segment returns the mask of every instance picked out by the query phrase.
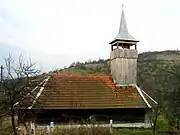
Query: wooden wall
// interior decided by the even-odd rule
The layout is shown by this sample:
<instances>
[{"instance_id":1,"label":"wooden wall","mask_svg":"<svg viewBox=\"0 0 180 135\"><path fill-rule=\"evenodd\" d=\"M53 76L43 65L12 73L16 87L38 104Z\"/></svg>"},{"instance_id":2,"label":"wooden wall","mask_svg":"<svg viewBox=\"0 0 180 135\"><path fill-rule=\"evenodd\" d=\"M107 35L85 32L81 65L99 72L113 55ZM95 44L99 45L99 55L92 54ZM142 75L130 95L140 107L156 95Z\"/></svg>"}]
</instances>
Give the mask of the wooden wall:
<instances>
[{"instance_id":1,"label":"wooden wall","mask_svg":"<svg viewBox=\"0 0 180 135\"><path fill-rule=\"evenodd\" d=\"M138 58L137 50L131 49L116 49L112 51L110 55L111 61L111 73L118 84L136 84L137 72L137 56Z\"/></svg>"}]
</instances>

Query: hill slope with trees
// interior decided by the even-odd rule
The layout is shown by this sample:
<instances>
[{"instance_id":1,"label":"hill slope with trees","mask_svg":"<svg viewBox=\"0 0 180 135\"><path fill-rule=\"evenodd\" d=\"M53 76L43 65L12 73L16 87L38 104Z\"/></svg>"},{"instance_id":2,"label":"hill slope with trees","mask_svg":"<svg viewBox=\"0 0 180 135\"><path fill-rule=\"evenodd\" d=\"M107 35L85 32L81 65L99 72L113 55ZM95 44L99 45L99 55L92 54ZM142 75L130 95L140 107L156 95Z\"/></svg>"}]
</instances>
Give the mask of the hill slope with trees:
<instances>
[{"instance_id":1,"label":"hill slope with trees","mask_svg":"<svg viewBox=\"0 0 180 135\"><path fill-rule=\"evenodd\" d=\"M167 50L169 51L153 52L145 52L138 55L138 69L137 67L138 75L137 82L138 86L149 94L158 101L159 105L160 103L161 108L159 113L164 115L167 120L171 128L176 127L178 131L179 129L180 107L180 99L178 95L180 94L180 51L176 50ZM57 73L56 72L64 73L81 74L110 74L110 63L109 59L103 60L105 59L100 59L96 61L80 62L76 62L72 63L69 67L63 69L59 69L51 72Z\"/></svg>"},{"instance_id":2,"label":"hill slope with trees","mask_svg":"<svg viewBox=\"0 0 180 135\"><path fill-rule=\"evenodd\" d=\"M137 67L138 75L137 82L140 87L149 93L153 94L155 90L159 87L163 87L161 85L164 85L165 82L164 82L167 75L167 70L171 70L175 65L179 65L180 61L180 51L176 50L167 50L169 51L153 52L148 52L140 53L138 56L138 69ZM92 61L84 62L76 62L72 63L69 67L62 69L58 69L54 71L50 71L54 73L58 72L63 73L82 74L110 74L110 63L109 59L103 60L105 59L101 59ZM160 85L160 86L157 87L157 85Z\"/></svg>"}]
</instances>

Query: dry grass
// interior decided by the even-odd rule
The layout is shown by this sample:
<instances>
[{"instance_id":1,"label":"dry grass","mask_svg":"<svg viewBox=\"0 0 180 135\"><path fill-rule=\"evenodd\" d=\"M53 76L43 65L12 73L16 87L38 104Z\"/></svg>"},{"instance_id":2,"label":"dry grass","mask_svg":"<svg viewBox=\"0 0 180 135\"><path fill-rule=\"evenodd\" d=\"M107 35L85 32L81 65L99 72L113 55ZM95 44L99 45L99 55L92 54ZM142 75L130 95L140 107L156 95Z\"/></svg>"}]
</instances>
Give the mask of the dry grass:
<instances>
[{"instance_id":1,"label":"dry grass","mask_svg":"<svg viewBox=\"0 0 180 135\"><path fill-rule=\"evenodd\" d=\"M64 129L60 128L55 128L53 132L52 131L50 135L152 135L152 131L149 129L113 129L113 131L109 131L111 130L108 128L98 127L86 128L83 127L79 128L68 128ZM42 133L42 132L40 133L36 133L36 135L47 135L47 132ZM158 133L155 135L165 135L167 134L162 134Z\"/></svg>"},{"instance_id":2,"label":"dry grass","mask_svg":"<svg viewBox=\"0 0 180 135\"><path fill-rule=\"evenodd\" d=\"M51 133L51 135L112 135L109 128L96 127L88 128L80 127L82 128L62 128L64 129L60 128L55 128ZM39 132L36 133L36 135L41 135L39 134L43 135L48 134L43 131L41 133Z\"/></svg>"},{"instance_id":3,"label":"dry grass","mask_svg":"<svg viewBox=\"0 0 180 135\"><path fill-rule=\"evenodd\" d=\"M110 131L106 128L101 128L99 127L95 128L97 127L93 127L88 129L86 128L78 128L66 129L62 130L61 128L61 130L57 129L53 132L53 135L111 135Z\"/></svg>"}]
</instances>

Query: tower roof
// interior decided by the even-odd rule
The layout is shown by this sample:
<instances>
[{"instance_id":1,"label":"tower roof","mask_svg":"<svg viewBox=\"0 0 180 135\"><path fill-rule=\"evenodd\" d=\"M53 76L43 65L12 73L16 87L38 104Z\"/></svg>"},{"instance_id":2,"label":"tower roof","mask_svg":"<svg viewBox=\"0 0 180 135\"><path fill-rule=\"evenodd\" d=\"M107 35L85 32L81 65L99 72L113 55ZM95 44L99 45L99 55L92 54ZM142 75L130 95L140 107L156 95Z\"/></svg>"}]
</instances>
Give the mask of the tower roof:
<instances>
[{"instance_id":1,"label":"tower roof","mask_svg":"<svg viewBox=\"0 0 180 135\"><path fill-rule=\"evenodd\" d=\"M126 41L130 41L137 42L139 41L137 40L132 36L129 34L126 21L124 12L123 8L123 4L122 6L122 10L121 19L120 23L119 32L117 36L115 38L110 44L118 40Z\"/></svg>"}]
</instances>

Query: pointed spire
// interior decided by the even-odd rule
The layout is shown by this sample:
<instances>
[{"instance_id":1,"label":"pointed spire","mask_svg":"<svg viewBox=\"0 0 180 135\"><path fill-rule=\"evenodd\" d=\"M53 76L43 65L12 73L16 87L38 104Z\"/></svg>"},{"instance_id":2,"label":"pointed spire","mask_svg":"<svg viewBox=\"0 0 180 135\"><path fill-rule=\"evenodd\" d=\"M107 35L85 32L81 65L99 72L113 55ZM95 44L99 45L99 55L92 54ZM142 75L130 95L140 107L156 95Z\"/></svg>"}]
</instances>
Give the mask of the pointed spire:
<instances>
[{"instance_id":1,"label":"pointed spire","mask_svg":"<svg viewBox=\"0 0 180 135\"><path fill-rule=\"evenodd\" d=\"M132 36L129 34L126 21L124 12L123 8L124 4L122 4L122 11L120 24L119 31L118 35L116 36L114 40L125 40L138 42L138 40L137 40Z\"/></svg>"},{"instance_id":2,"label":"pointed spire","mask_svg":"<svg viewBox=\"0 0 180 135\"><path fill-rule=\"evenodd\" d=\"M122 11L120 24L119 33L123 33L127 34L128 32L127 26L126 22L123 8L124 4L122 4Z\"/></svg>"}]
</instances>

